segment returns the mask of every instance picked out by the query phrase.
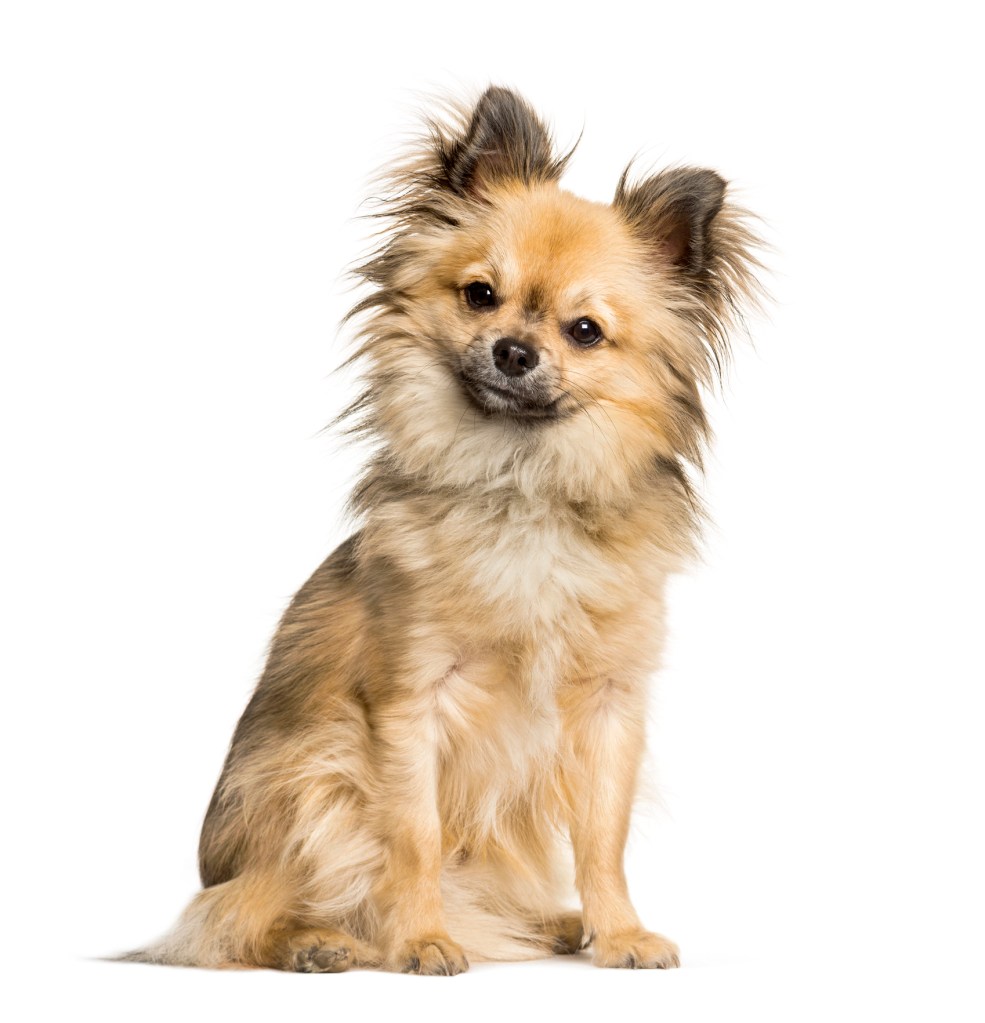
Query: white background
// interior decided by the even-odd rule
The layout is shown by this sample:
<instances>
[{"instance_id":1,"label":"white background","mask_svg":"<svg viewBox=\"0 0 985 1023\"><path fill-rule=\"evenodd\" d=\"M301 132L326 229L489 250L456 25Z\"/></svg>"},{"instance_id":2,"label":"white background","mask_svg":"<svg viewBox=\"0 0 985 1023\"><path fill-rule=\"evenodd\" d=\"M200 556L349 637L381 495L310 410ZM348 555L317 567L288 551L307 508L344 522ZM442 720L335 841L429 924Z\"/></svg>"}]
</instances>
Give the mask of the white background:
<instances>
[{"instance_id":1,"label":"white background","mask_svg":"<svg viewBox=\"0 0 985 1023\"><path fill-rule=\"evenodd\" d=\"M441 1019L642 1016L659 1020L980 1019L982 943L982 420L980 53L965 4L521 3L466 4L122 3L52 4L6 2L0 18L0 311L2 315L4 910L3 995L19 1019L339 1019L355 1013ZM655 164L684 161L718 168L767 223L774 301L713 408L718 441L704 488L715 517L704 564L674 584L668 665L655 685L652 756L658 796L633 834L630 879L644 920L681 942L685 968L667 973L601 972L580 960L478 967L454 980L358 973L328 977L171 970L94 961L160 934L196 888L196 834L226 747L282 607L345 532L343 501L360 456L319 432L352 394L353 380L330 373L345 352L335 327L351 300L342 272L363 250L368 227L357 219L369 176L416 126L423 93L475 91L491 81L515 86L551 119L564 144L586 128L567 186L602 201L634 153Z\"/></svg>"}]
</instances>

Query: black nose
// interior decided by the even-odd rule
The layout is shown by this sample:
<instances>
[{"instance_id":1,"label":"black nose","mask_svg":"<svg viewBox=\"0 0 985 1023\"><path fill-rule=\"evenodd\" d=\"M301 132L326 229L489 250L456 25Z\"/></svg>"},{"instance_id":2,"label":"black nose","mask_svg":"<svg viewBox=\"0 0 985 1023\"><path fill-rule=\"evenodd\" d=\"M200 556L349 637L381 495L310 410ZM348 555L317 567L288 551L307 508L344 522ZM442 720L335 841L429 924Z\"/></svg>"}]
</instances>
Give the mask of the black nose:
<instances>
[{"instance_id":1,"label":"black nose","mask_svg":"<svg viewBox=\"0 0 985 1023\"><path fill-rule=\"evenodd\" d=\"M496 368L502 373L511 377L520 376L534 369L540 360L535 348L530 345L521 343L512 338L502 338L493 345L493 357Z\"/></svg>"}]
</instances>

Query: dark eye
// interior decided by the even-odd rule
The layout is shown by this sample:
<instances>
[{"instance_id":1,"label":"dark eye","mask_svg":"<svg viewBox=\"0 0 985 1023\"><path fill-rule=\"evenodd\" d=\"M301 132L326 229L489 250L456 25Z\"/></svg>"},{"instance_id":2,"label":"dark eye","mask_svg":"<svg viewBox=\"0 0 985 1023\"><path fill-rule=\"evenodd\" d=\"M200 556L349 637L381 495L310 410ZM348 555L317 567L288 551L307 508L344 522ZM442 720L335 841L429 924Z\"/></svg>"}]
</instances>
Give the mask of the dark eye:
<instances>
[{"instance_id":1,"label":"dark eye","mask_svg":"<svg viewBox=\"0 0 985 1023\"><path fill-rule=\"evenodd\" d=\"M587 347L596 344L602 337L602 333L600 328L593 320L586 318L582 318L574 323L568 330L569 336L580 345Z\"/></svg>"},{"instance_id":2,"label":"dark eye","mask_svg":"<svg viewBox=\"0 0 985 1023\"><path fill-rule=\"evenodd\" d=\"M496 303L496 296L491 286L483 282L476 281L471 283L465 287L464 292L469 305L473 308L485 308L494 306Z\"/></svg>"}]
</instances>

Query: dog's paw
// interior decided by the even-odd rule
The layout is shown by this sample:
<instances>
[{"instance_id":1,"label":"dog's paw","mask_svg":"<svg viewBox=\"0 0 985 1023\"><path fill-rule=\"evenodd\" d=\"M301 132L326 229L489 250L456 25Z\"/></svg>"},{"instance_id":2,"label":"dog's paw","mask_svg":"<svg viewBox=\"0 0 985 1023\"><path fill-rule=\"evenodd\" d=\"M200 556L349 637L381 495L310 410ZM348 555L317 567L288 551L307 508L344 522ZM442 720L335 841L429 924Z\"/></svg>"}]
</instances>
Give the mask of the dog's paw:
<instances>
[{"instance_id":1,"label":"dog's paw","mask_svg":"<svg viewBox=\"0 0 985 1023\"><path fill-rule=\"evenodd\" d=\"M381 957L375 949L352 936L339 931L324 929L311 929L292 933L283 940L279 950L280 968L300 973L336 973L343 972L352 966L363 967L375 967L381 965Z\"/></svg>"},{"instance_id":2,"label":"dog's paw","mask_svg":"<svg viewBox=\"0 0 985 1023\"><path fill-rule=\"evenodd\" d=\"M552 943L551 950L555 955L570 955L579 952L585 943L582 916L578 913L566 913L547 921L545 928L546 933Z\"/></svg>"},{"instance_id":3,"label":"dog's paw","mask_svg":"<svg viewBox=\"0 0 985 1023\"><path fill-rule=\"evenodd\" d=\"M295 972L308 973L334 973L343 972L348 969L351 964L351 950L346 946L336 947L313 945L307 948L295 950L292 954L289 968Z\"/></svg>"},{"instance_id":4,"label":"dog's paw","mask_svg":"<svg viewBox=\"0 0 985 1023\"><path fill-rule=\"evenodd\" d=\"M449 938L434 936L415 940L405 943L397 954L395 966L400 972L427 975L453 976L466 971L469 965L461 947Z\"/></svg>"},{"instance_id":5,"label":"dog's paw","mask_svg":"<svg viewBox=\"0 0 985 1023\"><path fill-rule=\"evenodd\" d=\"M660 935L641 930L605 936L596 935L593 941L593 961L596 966L611 968L650 969L663 969L680 967L679 948L670 940Z\"/></svg>"}]
</instances>

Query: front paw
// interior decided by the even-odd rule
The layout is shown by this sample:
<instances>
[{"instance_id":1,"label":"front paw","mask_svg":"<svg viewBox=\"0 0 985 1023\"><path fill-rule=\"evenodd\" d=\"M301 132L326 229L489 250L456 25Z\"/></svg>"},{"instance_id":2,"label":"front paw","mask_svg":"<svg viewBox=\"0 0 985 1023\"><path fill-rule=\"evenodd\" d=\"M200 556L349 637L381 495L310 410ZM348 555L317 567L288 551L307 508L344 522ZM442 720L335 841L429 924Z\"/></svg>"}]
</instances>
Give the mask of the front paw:
<instances>
[{"instance_id":1,"label":"front paw","mask_svg":"<svg viewBox=\"0 0 985 1023\"><path fill-rule=\"evenodd\" d=\"M642 930L636 930L607 936L596 935L593 941L593 963L599 967L642 969L663 969L680 967L679 948L670 940L660 935Z\"/></svg>"},{"instance_id":2,"label":"front paw","mask_svg":"<svg viewBox=\"0 0 985 1023\"><path fill-rule=\"evenodd\" d=\"M394 968L404 973L452 976L466 971L469 965L462 948L449 938L442 936L433 936L413 940L403 944L395 957Z\"/></svg>"}]
</instances>

